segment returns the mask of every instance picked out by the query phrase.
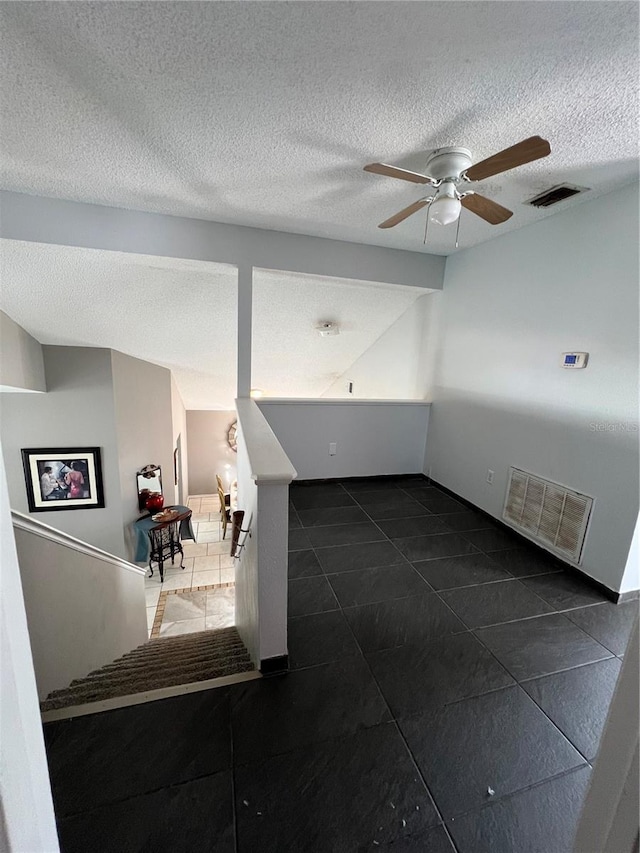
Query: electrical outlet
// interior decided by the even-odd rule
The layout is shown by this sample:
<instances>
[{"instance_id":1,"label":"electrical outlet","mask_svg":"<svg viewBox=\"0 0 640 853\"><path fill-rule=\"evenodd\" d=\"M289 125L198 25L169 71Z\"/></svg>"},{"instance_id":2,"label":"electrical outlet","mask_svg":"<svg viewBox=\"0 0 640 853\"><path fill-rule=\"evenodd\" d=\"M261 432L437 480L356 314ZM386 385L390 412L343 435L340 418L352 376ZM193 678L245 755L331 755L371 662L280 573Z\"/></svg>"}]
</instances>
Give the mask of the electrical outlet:
<instances>
[{"instance_id":1,"label":"electrical outlet","mask_svg":"<svg viewBox=\"0 0 640 853\"><path fill-rule=\"evenodd\" d=\"M332 456L337 454L337 443L332 441L329 445L329 455Z\"/></svg>"},{"instance_id":2,"label":"electrical outlet","mask_svg":"<svg viewBox=\"0 0 640 853\"><path fill-rule=\"evenodd\" d=\"M487 483L492 485L494 481L494 476L495 472L493 470L489 469L487 471L486 481Z\"/></svg>"}]
</instances>

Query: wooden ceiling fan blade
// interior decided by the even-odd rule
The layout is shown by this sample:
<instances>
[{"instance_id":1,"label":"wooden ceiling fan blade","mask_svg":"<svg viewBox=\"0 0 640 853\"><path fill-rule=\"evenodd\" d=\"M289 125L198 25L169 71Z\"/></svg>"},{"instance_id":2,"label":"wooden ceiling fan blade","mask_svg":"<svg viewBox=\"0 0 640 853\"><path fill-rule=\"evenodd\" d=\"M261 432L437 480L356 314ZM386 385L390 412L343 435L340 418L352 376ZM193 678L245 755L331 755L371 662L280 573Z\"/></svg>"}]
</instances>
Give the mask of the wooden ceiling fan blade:
<instances>
[{"instance_id":1,"label":"wooden ceiling fan blade","mask_svg":"<svg viewBox=\"0 0 640 853\"><path fill-rule=\"evenodd\" d=\"M379 228L384 229L393 227L423 208L429 203L430 199L422 199L405 208L378 225Z\"/></svg>"},{"instance_id":2,"label":"wooden ceiling fan blade","mask_svg":"<svg viewBox=\"0 0 640 853\"><path fill-rule=\"evenodd\" d=\"M539 136L532 136L472 166L466 172L466 176L473 181L478 181L509 170L544 157L551 153L550 143Z\"/></svg>"},{"instance_id":3,"label":"wooden ceiling fan blade","mask_svg":"<svg viewBox=\"0 0 640 853\"><path fill-rule=\"evenodd\" d=\"M508 220L513 214L513 212L493 201L476 193L462 197L461 202L462 206L469 210L483 219L493 225L500 224Z\"/></svg>"},{"instance_id":4,"label":"wooden ceiling fan blade","mask_svg":"<svg viewBox=\"0 0 640 853\"><path fill-rule=\"evenodd\" d=\"M432 178L407 170L381 163L372 163L364 167L364 170L372 173L421 184L433 184Z\"/></svg>"}]
</instances>

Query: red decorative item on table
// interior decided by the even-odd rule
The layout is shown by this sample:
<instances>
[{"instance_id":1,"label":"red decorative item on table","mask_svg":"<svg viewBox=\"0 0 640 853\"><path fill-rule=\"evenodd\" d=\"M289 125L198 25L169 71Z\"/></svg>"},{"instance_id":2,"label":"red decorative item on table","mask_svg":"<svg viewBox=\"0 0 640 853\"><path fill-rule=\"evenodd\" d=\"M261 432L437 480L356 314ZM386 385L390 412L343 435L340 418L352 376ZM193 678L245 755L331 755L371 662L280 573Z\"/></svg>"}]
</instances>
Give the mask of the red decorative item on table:
<instances>
[{"instance_id":1,"label":"red decorative item on table","mask_svg":"<svg viewBox=\"0 0 640 853\"><path fill-rule=\"evenodd\" d=\"M163 495L158 492L154 492L149 495L146 501L145 505L148 510L153 513L160 511L163 507L164 501Z\"/></svg>"}]
</instances>

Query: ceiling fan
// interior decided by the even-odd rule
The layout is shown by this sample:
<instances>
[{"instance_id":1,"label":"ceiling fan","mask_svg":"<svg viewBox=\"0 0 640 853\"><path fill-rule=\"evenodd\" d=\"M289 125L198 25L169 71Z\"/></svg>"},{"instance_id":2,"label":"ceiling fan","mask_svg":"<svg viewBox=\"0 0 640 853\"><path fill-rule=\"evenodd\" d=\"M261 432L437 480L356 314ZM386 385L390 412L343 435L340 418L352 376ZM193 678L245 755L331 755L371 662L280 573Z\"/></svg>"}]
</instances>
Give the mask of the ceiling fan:
<instances>
[{"instance_id":1,"label":"ceiling fan","mask_svg":"<svg viewBox=\"0 0 640 853\"><path fill-rule=\"evenodd\" d=\"M382 163L373 163L364 167L365 171L420 184L426 184L436 189L436 194L418 200L381 223L378 227L384 229L393 227L428 205L428 220L445 226L458 220L463 207L493 225L501 224L512 216L513 212L488 198L470 190L460 192L458 187L467 183L479 181L549 155L551 150L549 142L538 136L532 136L472 166L472 154L467 148L453 147L437 149L430 156L426 164L425 175Z\"/></svg>"}]
</instances>

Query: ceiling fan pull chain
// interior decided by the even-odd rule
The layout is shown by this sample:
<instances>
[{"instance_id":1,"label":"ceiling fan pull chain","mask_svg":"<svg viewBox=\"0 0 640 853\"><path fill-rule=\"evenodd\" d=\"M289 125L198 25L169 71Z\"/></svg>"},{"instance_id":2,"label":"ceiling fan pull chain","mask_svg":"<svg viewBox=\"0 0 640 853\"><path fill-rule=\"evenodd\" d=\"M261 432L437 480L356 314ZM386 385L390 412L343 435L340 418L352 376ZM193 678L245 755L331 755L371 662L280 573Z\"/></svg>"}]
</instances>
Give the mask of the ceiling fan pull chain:
<instances>
[{"instance_id":1,"label":"ceiling fan pull chain","mask_svg":"<svg viewBox=\"0 0 640 853\"><path fill-rule=\"evenodd\" d=\"M427 235L429 220L429 210L427 207L427 213L425 226L425 230L423 244L426 245L427 239Z\"/></svg>"},{"instance_id":2,"label":"ceiling fan pull chain","mask_svg":"<svg viewBox=\"0 0 640 853\"><path fill-rule=\"evenodd\" d=\"M461 215L459 215L457 220L457 224L455 242L455 248L458 248L459 242L459 235L460 225Z\"/></svg>"}]
</instances>

